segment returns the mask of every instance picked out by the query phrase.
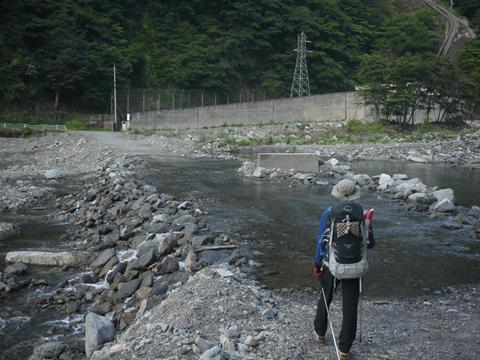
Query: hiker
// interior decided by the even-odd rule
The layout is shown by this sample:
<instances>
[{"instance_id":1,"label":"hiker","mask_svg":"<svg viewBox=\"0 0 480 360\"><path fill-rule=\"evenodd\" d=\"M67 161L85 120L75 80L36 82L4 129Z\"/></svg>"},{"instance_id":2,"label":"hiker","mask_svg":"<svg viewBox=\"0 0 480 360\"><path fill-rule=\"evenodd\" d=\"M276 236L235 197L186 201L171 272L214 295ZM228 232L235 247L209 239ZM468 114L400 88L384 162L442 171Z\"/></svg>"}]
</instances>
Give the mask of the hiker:
<instances>
[{"instance_id":1,"label":"hiker","mask_svg":"<svg viewBox=\"0 0 480 360\"><path fill-rule=\"evenodd\" d=\"M340 201L323 212L320 221L319 228L316 238L316 245L315 262L313 271L316 278L320 280L322 292L318 305L314 325L314 336L322 344L327 330L328 310L336 289L340 284L342 288L342 308L343 314L342 325L339 340L337 357L343 360L348 358L349 351L356 336L357 322L357 312L359 296L361 289L361 278L366 272L368 266L366 254L367 250L373 248L375 243L371 221L374 209L364 212L362 206L354 201L360 197L360 189L353 181L345 179L336 184L333 188L331 194Z\"/></svg>"}]
</instances>

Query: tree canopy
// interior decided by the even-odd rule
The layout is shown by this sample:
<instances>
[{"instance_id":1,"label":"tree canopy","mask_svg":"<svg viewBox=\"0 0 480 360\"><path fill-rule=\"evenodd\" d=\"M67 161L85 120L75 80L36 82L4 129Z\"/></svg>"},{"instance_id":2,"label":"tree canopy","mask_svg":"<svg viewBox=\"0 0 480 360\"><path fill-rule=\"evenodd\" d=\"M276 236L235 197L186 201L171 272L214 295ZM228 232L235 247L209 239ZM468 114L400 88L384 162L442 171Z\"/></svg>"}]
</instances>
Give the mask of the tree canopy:
<instances>
[{"instance_id":1,"label":"tree canopy","mask_svg":"<svg viewBox=\"0 0 480 360\"><path fill-rule=\"evenodd\" d=\"M289 94L295 62L296 35L303 31L311 42L307 59L312 93L320 93L349 90L358 84L357 71L365 56L377 52L394 56L429 54L438 48L442 32L440 21L432 10L425 8L412 14L400 8L401 0L233 0L229 1L171 0L20 0L0 3L0 103L3 109L13 104L28 112L43 104L58 105L63 109L108 110L112 85L112 65L116 65L119 86L138 88L185 88L238 93L244 89L261 89L271 95L282 96Z\"/></svg>"}]
</instances>

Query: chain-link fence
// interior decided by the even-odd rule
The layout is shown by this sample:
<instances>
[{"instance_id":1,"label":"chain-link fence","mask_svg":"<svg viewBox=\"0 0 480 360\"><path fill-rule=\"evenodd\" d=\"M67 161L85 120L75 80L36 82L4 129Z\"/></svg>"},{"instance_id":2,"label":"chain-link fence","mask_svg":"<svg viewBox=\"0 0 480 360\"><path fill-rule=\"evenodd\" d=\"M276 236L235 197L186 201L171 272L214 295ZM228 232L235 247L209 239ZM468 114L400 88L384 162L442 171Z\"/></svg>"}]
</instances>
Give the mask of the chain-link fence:
<instances>
[{"instance_id":1,"label":"chain-link fence","mask_svg":"<svg viewBox=\"0 0 480 360\"><path fill-rule=\"evenodd\" d=\"M121 116L128 113L144 112L149 111L172 110L183 108L206 106L212 106L243 102L267 100L281 97L279 93L275 95L265 90L245 90L237 92L217 92L208 90L196 89L117 89L117 108Z\"/></svg>"}]
</instances>

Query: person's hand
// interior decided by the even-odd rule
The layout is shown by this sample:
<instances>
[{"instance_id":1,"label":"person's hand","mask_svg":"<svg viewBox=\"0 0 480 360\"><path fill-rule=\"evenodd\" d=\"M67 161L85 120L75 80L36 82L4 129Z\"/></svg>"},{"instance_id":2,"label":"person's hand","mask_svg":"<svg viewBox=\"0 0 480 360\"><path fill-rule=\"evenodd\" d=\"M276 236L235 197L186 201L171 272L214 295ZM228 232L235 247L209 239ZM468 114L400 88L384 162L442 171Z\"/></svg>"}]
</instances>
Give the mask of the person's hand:
<instances>
[{"instance_id":1,"label":"person's hand","mask_svg":"<svg viewBox=\"0 0 480 360\"><path fill-rule=\"evenodd\" d=\"M323 271L322 270L318 268L316 264L314 264L313 271L314 276L319 280L320 280L323 274Z\"/></svg>"}]
</instances>

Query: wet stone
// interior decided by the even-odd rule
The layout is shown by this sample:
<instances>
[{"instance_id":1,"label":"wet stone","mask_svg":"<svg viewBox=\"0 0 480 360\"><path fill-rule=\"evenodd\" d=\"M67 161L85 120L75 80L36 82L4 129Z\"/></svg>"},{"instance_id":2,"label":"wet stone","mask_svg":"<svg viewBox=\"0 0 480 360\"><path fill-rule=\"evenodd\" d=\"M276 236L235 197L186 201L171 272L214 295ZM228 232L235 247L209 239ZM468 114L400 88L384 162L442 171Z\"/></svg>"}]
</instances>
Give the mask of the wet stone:
<instances>
[{"instance_id":1,"label":"wet stone","mask_svg":"<svg viewBox=\"0 0 480 360\"><path fill-rule=\"evenodd\" d=\"M91 268L94 269L104 265L111 257L115 256L115 250L112 248L104 250L97 257L90 265Z\"/></svg>"},{"instance_id":2,"label":"wet stone","mask_svg":"<svg viewBox=\"0 0 480 360\"><path fill-rule=\"evenodd\" d=\"M125 283L119 284L119 289L116 295L122 299L129 297L137 290L140 285L141 281L140 279L135 279Z\"/></svg>"}]
</instances>

